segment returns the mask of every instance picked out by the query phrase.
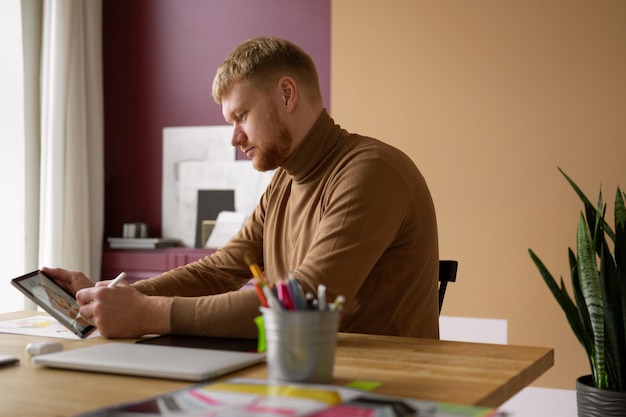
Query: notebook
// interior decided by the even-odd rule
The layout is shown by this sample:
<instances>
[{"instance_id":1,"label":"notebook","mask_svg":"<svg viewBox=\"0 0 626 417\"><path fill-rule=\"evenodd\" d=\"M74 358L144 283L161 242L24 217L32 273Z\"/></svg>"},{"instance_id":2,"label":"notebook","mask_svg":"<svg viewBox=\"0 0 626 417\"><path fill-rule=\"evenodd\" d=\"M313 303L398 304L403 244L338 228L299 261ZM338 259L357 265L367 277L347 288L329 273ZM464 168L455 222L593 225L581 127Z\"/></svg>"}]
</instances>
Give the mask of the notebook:
<instances>
[{"instance_id":1,"label":"notebook","mask_svg":"<svg viewBox=\"0 0 626 417\"><path fill-rule=\"evenodd\" d=\"M218 350L131 343L110 342L103 344L36 356L32 358L33 363L49 367L84 371L108 373L192 381L205 381L261 362L265 359L265 355L261 353Z\"/></svg>"}]
</instances>

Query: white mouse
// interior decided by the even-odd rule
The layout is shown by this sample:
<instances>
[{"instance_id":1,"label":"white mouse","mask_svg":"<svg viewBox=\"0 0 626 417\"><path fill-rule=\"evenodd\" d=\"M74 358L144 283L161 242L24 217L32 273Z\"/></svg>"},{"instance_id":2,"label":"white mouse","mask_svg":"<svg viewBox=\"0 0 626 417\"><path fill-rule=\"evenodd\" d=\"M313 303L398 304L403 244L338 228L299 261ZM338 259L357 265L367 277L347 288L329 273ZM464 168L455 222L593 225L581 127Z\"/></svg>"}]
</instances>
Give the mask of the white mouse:
<instances>
[{"instance_id":1,"label":"white mouse","mask_svg":"<svg viewBox=\"0 0 626 417\"><path fill-rule=\"evenodd\" d=\"M58 352L63 350L63 345L59 342L31 342L26 345L26 351L29 355L34 356L42 354L49 353Z\"/></svg>"}]
</instances>

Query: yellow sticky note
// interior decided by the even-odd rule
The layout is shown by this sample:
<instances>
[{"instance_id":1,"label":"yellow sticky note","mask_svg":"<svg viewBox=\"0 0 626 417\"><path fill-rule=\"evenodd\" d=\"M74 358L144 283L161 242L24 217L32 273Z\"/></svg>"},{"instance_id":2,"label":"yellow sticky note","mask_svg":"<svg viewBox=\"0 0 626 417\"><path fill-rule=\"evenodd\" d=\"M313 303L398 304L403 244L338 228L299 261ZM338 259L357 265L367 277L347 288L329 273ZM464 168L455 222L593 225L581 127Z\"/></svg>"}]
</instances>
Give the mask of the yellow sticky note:
<instances>
[{"instance_id":1,"label":"yellow sticky note","mask_svg":"<svg viewBox=\"0 0 626 417\"><path fill-rule=\"evenodd\" d=\"M382 385L382 383L373 381L368 381L356 380L358 381L353 381L345 385L352 388L354 388L359 389L365 391L371 391L377 388Z\"/></svg>"}]
</instances>

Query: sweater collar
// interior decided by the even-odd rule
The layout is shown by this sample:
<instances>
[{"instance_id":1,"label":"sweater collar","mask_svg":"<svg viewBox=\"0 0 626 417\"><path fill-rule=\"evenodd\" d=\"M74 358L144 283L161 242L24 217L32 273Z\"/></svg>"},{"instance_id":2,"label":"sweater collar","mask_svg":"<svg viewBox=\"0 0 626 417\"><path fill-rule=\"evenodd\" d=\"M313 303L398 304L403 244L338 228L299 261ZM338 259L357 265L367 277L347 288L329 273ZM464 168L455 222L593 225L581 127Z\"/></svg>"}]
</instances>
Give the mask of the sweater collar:
<instances>
[{"instance_id":1,"label":"sweater collar","mask_svg":"<svg viewBox=\"0 0 626 417\"><path fill-rule=\"evenodd\" d=\"M339 139L342 130L327 113L325 108L320 114L318 118L299 146L291 154L281 166L296 182L306 182L315 176L316 169L321 163L331 149L335 146Z\"/></svg>"}]
</instances>

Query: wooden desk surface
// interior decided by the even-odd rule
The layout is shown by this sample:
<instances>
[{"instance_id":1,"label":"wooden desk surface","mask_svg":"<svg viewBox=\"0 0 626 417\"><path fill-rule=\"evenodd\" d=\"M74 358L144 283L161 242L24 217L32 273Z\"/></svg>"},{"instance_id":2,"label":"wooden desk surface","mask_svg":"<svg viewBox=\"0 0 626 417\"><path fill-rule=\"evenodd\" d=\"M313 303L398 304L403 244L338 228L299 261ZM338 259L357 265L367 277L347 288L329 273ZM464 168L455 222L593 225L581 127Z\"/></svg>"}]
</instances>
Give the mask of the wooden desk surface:
<instances>
[{"instance_id":1,"label":"wooden desk surface","mask_svg":"<svg viewBox=\"0 0 626 417\"><path fill-rule=\"evenodd\" d=\"M338 339L333 385L343 385L356 380L381 382L375 393L443 402L497 407L553 366L555 352L549 348L484 344L340 333ZM16 416L68 416L120 403L136 401L189 386L187 382L50 369L33 365L25 351L26 343L47 338L0 333L0 353L18 356L21 362L18 366L0 368L0 415L4 417ZM224 379L235 377L267 378L265 363L227 375ZM48 339L62 342L66 350L106 342L106 339L98 337L84 340ZM0 321L28 317L35 312L0 313Z\"/></svg>"}]
</instances>

